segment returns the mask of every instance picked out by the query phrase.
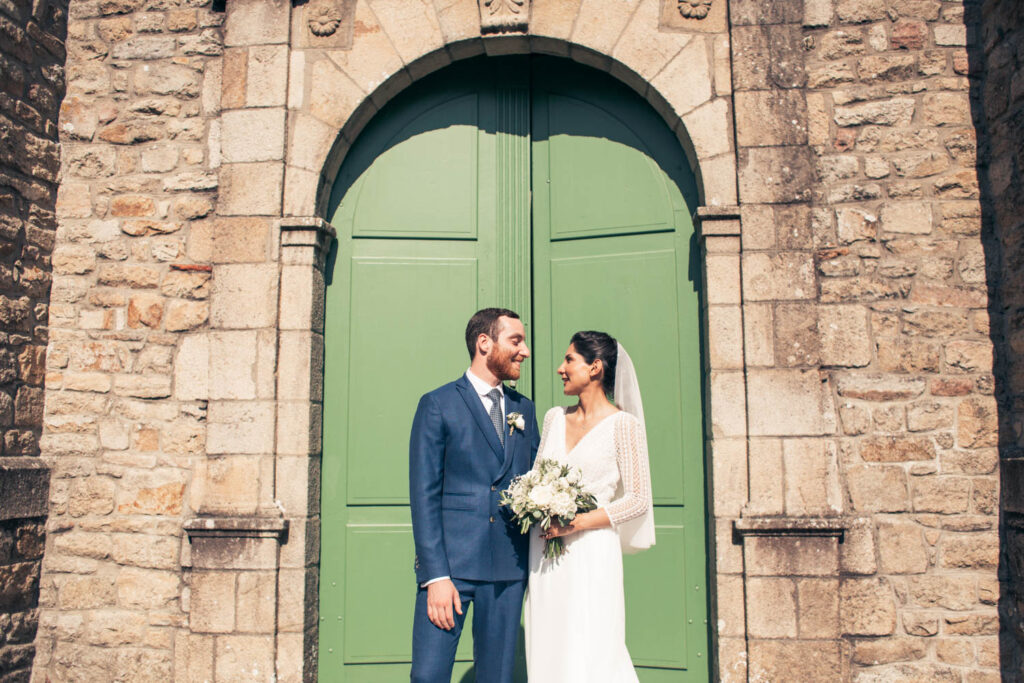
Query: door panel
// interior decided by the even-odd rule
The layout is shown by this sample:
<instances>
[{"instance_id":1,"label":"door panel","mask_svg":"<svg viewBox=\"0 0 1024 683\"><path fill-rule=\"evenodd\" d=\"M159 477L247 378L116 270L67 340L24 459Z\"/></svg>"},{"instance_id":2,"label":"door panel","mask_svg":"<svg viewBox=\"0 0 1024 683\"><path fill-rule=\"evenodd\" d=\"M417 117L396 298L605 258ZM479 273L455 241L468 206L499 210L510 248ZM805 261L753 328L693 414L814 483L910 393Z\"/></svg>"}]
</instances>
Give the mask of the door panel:
<instances>
[{"instance_id":1,"label":"door panel","mask_svg":"<svg viewBox=\"0 0 1024 683\"><path fill-rule=\"evenodd\" d=\"M624 559L627 619L627 643L642 681L708 680L708 652L703 444L700 369L699 301L691 245L694 232L689 207L695 205L695 184L679 144L660 118L631 91L604 75L580 71L555 60L535 60L533 75L534 295L535 388L539 409L575 403L563 395L554 371L575 330L602 329L616 336L632 357L642 389L650 455L657 539L654 549Z\"/></svg>"},{"instance_id":2,"label":"door panel","mask_svg":"<svg viewBox=\"0 0 1024 683\"><path fill-rule=\"evenodd\" d=\"M467 318L480 306L508 306L523 315L533 353L517 388L537 400L539 415L552 405L569 404L553 372L574 330L603 328L618 337L633 357L643 389L650 447L658 539L655 549L625 559L628 643L642 681L707 681L708 648L699 318L690 214L695 202L694 178L672 133L639 97L610 78L555 59L512 57L466 61L413 85L380 112L352 146L333 189L331 219L338 232L327 289L320 607L320 681L373 682L407 679L415 588L407 477L408 434L419 395L460 375L468 364L462 335ZM472 682L471 610L452 680Z\"/></svg>"},{"instance_id":3,"label":"door panel","mask_svg":"<svg viewBox=\"0 0 1024 683\"><path fill-rule=\"evenodd\" d=\"M357 191L355 212L359 220L353 231L355 236L474 238L477 233L477 208L478 151L480 102L477 94L473 93L440 104L412 120L397 133L394 139L403 142L389 147L378 156ZM396 202L395 188L401 188L407 199Z\"/></svg>"},{"instance_id":4,"label":"door panel","mask_svg":"<svg viewBox=\"0 0 1024 683\"><path fill-rule=\"evenodd\" d=\"M407 677L411 651L412 609L416 591L408 494L408 438L417 401L421 393L456 378L468 365L463 335L467 319L481 304L517 306L528 315L529 301L515 301L515 291L528 290L528 191L515 192L530 180L500 176L498 168L528 168L528 161L513 156L529 151L527 143L516 144L526 117L509 116L501 107L525 110L526 92L493 61L461 64L439 78L427 79L410 88L377 115L351 149L333 189L331 219L339 234L328 269L325 333L325 378L319 668L321 681L392 681ZM471 659L472 641L466 637L457 654L462 663Z\"/></svg>"},{"instance_id":5,"label":"door panel","mask_svg":"<svg viewBox=\"0 0 1024 683\"><path fill-rule=\"evenodd\" d=\"M664 176L653 161L644 151L643 143L627 124L606 110L579 99L550 94L546 98L547 123L553 131L572 131L549 140L548 156L550 167L550 222L551 240L674 229L671 203L667 197ZM622 196L629 196L630 202L621 201Z\"/></svg>"},{"instance_id":6,"label":"door panel","mask_svg":"<svg viewBox=\"0 0 1024 683\"><path fill-rule=\"evenodd\" d=\"M347 498L350 504L408 504L408 433L395 428L396 416L408 423L416 408L418 397L413 392L396 390L385 400L360 400L381 394L381 379L392 379L399 385L419 387L437 377L436 367L457 368L467 358L464 346L458 343L438 344L428 351L430 362L416 362L410 355L410 330L443 332L447 337L464 325L464 311L476 307L479 276L476 258L399 258L354 256L352 260L351 315L354 323L351 335L349 362L350 390L347 406L347 453L357 456L348 458ZM386 362L365 362L367 359L394 360L394 366L388 369ZM445 301L447 306L439 307L437 301Z\"/></svg>"}]
</instances>

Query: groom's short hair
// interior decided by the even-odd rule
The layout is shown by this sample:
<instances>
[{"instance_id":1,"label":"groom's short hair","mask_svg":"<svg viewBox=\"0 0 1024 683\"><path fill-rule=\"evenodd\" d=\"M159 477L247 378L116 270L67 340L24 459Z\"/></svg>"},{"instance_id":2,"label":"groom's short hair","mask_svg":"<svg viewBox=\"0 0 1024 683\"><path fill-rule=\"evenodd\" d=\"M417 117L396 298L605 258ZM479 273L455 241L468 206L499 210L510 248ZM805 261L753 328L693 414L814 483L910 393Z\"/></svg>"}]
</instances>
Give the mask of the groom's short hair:
<instances>
[{"instance_id":1,"label":"groom's short hair","mask_svg":"<svg viewBox=\"0 0 1024 683\"><path fill-rule=\"evenodd\" d=\"M485 334L493 339L497 339L499 332L499 319L505 316L516 320L520 317L516 312L503 308L485 308L476 312L470 319L466 327L465 338L468 352L471 360L476 356L476 342L480 334Z\"/></svg>"}]
</instances>

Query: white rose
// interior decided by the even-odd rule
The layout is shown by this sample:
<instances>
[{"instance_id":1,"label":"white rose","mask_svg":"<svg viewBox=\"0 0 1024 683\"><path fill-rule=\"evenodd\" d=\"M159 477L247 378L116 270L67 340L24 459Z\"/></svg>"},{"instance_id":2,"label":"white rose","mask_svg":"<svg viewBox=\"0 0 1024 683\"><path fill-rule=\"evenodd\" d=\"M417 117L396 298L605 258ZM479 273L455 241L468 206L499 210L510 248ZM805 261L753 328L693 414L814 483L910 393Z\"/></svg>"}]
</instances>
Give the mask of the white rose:
<instances>
[{"instance_id":1,"label":"white rose","mask_svg":"<svg viewBox=\"0 0 1024 683\"><path fill-rule=\"evenodd\" d=\"M542 508L546 508L552 500L553 492L551 487L545 484L541 484L534 487L531 491L529 495L530 502L536 506Z\"/></svg>"},{"instance_id":2,"label":"white rose","mask_svg":"<svg viewBox=\"0 0 1024 683\"><path fill-rule=\"evenodd\" d=\"M572 514L576 511L576 507L575 502L569 494L564 492L559 492L554 495L551 504L551 508L554 514L561 516L568 516Z\"/></svg>"}]
</instances>

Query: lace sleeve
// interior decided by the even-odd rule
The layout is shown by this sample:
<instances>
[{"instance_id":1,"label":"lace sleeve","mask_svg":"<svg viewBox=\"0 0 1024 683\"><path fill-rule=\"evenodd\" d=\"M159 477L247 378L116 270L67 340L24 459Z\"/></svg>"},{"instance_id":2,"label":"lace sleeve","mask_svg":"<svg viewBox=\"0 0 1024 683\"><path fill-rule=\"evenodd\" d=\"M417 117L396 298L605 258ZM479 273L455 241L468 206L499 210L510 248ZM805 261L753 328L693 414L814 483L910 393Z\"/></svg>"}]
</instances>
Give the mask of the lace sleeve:
<instances>
[{"instance_id":1,"label":"lace sleeve","mask_svg":"<svg viewBox=\"0 0 1024 683\"><path fill-rule=\"evenodd\" d=\"M650 509L652 502L649 462L646 436L640 422L631 415L625 414L617 418L614 430L614 444L617 464L622 482L623 496L606 505L606 511L614 527L641 516Z\"/></svg>"},{"instance_id":2,"label":"lace sleeve","mask_svg":"<svg viewBox=\"0 0 1024 683\"><path fill-rule=\"evenodd\" d=\"M549 438L551 429L553 425L557 412L563 409L557 406L548 410L544 418L540 439L540 443L537 452L537 460L540 460L544 452L545 446Z\"/></svg>"}]
</instances>

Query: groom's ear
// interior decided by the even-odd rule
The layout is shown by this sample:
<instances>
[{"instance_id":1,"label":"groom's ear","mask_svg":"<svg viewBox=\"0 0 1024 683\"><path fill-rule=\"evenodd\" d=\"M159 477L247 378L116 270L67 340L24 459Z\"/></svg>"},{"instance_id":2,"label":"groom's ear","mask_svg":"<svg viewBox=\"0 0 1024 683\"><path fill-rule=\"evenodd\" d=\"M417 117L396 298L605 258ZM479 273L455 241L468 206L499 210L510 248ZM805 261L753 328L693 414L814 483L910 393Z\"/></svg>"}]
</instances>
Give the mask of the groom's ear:
<instances>
[{"instance_id":1,"label":"groom's ear","mask_svg":"<svg viewBox=\"0 0 1024 683\"><path fill-rule=\"evenodd\" d=\"M486 356L491 351L494 341L486 333L482 333L477 336L476 345L476 355Z\"/></svg>"}]
</instances>

